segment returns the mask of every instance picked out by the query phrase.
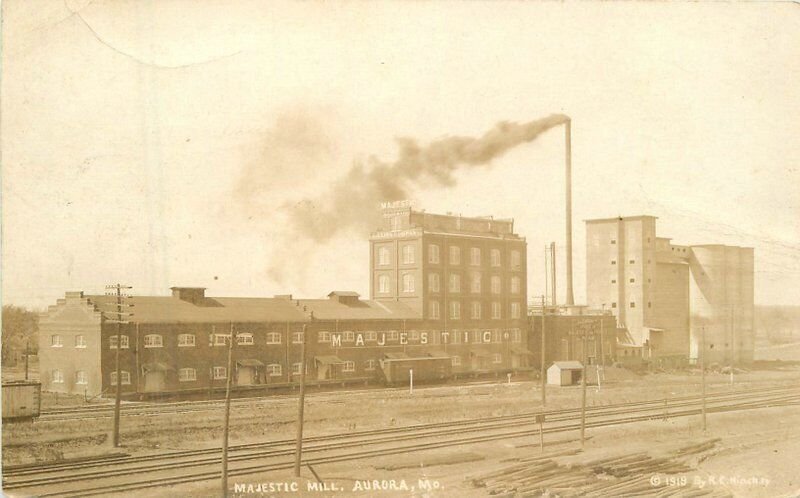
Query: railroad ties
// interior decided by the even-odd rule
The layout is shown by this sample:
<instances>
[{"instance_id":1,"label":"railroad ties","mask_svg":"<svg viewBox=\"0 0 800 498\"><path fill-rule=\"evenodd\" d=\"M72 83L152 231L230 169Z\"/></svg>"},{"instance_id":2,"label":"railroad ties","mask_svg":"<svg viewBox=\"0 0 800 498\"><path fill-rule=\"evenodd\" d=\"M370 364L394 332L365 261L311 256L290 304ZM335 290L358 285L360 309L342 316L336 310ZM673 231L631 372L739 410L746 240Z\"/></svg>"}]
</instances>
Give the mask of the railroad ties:
<instances>
[{"instance_id":1,"label":"railroad ties","mask_svg":"<svg viewBox=\"0 0 800 498\"><path fill-rule=\"evenodd\" d=\"M714 449L720 439L711 439L700 443L681 447L659 457L654 457L646 452L631 453L579 463L557 463L556 458L577 455L581 450L568 450L519 459L516 463L491 472L470 477L466 479L476 488L484 488L488 494L505 496L594 497L617 496L692 496L714 498L730 497L725 489L693 487L690 481L682 485L678 479L676 485L665 485L667 476L696 471L687 461L692 457Z\"/></svg>"}]
</instances>

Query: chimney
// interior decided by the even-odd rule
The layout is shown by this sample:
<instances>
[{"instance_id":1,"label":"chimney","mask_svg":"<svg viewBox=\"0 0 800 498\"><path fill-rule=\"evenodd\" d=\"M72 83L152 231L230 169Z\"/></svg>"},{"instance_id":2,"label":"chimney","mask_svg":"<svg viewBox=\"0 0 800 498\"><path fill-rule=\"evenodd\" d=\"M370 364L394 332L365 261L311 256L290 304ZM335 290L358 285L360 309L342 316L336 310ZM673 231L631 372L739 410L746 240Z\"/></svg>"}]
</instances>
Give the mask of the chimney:
<instances>
[{"instance_id":1,"label":"chimney","mask_svg":"<svg viewBox=\"0 0 800 498\"><path fill-rule=\"evenodd\" d=\"M171 287L172 297L194 304L198 304L205 300L205 292L206 288L202 287Z\"/></svg>"},{"instance_id":2,"label":"chimney","mask_svg":"<svg viewBox=\"0 0 800 498\"><path fill-rule=\"evenodd\" d=\"M571 120L567 119L565 122L565 142L566 196L566 305L574 305L573 280L572 249L572 203L571 180Z\"/></svg>"}]
</instances>

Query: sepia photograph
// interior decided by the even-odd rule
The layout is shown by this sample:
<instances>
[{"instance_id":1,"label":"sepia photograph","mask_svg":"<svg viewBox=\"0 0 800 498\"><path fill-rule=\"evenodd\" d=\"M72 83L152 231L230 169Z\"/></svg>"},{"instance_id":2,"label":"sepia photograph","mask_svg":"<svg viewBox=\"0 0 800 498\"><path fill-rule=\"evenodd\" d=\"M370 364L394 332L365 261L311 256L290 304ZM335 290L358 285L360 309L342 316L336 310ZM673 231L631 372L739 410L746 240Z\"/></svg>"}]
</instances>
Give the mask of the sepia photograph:
<instances>
[{"instance_id":1,"label":"sepia photograph","mask_svg":"<svg viewBox=\"0 0 800 498\"><path fill-rule=\"evenodd\" d=\"M625 497L792 498L800 495L800 18L798 2L559 2L507 1L4 0L0 4L0 176L2 188L2 393L2 494L7 497L234 498L283 497Z\"/></svg>"}]
</instances>

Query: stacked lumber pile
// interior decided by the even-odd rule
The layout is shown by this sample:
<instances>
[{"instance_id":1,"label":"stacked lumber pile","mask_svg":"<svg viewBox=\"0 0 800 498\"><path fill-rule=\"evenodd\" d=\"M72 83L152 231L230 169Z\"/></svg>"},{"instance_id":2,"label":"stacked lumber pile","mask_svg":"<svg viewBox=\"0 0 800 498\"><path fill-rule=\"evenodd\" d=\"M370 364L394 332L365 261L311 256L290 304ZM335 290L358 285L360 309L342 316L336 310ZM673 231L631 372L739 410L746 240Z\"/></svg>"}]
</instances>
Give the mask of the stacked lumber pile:
<instances>
[{"instance_id":1,"label":"stacked lumber pile","mask_svg":"<svg viewBox=\"0 0 800 498\"><path fill-rule=\"evenodd\" d=\"M485 488L488 494L510 496L553 497L594 496L598 497L651 496L696 496L720 498L730 496L726 490L694 487L689 482L686 486L666 485L666 475L690 472L695 469L683 461L688 457L710 450L716 445L718 439L683 447L659 457L654 457L644 452L622 455L575 464L558 464L554 458L577 454L578 450L569 450L532 457L519 459L517 463L494 471L469 478L473 486ZM661 480L655 483L650 479L656 476Z\"/></svg>"}]
</instances>

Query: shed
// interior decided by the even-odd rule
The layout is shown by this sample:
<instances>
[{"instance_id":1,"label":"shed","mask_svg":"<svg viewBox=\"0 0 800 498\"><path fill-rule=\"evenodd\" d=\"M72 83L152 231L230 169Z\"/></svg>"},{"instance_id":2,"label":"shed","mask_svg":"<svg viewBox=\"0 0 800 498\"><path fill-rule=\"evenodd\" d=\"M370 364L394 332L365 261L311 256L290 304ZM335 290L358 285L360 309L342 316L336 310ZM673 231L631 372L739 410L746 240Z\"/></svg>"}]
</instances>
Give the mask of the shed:
<instances>
[{"instance_id":1,"label":"shed","mask_svg":"<svg viewBox=\"0 0 800 498\"><path fill-rule=\"evenodd\" d=\"M574 385L580 380L583 366L579 361L555 361L547 370L547 383L551 385L557 385L561 386L568 385Z\"/></svg>"}]
</instances>

